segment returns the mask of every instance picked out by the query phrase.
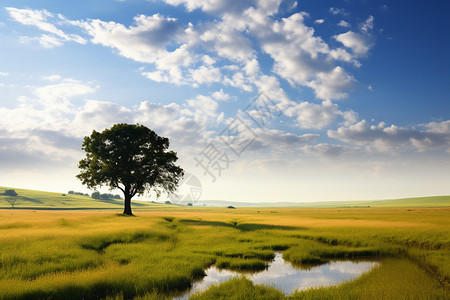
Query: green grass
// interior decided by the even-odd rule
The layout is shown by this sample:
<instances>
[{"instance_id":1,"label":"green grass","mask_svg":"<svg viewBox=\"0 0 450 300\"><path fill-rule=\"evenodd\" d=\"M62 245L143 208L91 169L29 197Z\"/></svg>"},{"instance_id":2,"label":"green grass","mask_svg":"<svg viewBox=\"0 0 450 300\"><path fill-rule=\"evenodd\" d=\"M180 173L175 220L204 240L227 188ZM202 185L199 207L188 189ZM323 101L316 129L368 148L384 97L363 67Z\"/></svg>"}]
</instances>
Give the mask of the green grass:
<instances>
[{"instance_id":1,"label":"green grass","mask_svg":"<svg viewBox=\"0 0 450 300\"><path fill-rule=\"evenodd\" d=\"M450 293L440 285L438 280L433 279L416 264L406 259L383 259L379 267L351 282L334 287L321 288L311 289L294 293L290 298L295 299L448 299Z\"/></svg>"},{"instance_id":2,"label":"green grass","mask_svg":"<svg viewBox=\"0 0 450 300\"><path fill-rule=\"evenodd\" d=\"M136 217L124 217L115 211L78 210L35 210L5 209L0 211L0 299L132 299L162 299L174 292L186 289L197 279L204 276L204 269L213 264L220 268L239 270L261 270L272 259L275 251L284 251L284 258L302 267L334 259L368 257L380 260L380 266L354 281L337 286L297 292L291 298L302 299L443 299L449 296L450 262L450 208L421 208L403 207L381 208L241 208L234 210L218 208L200 208L154 205L152 209L137 210ZM285 299L284 294L272 288L254 285L244 278L237 278L192 297L196 299ZM19 195L38 198L47 203L57 203L62 195L47 193L33 195L17 189Z\"/></svg>"}]
</instances>

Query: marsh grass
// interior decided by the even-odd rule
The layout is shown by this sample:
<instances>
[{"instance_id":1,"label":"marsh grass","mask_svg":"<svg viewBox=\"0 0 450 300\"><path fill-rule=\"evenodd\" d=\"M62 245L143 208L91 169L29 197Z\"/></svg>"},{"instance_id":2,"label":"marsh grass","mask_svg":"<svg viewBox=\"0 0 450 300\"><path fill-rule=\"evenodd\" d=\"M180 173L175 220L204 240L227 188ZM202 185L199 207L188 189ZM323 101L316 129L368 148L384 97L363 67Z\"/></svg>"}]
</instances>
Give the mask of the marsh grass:
<instances>
[{"instance_id":1,"label":"marsh grass","mask_svg":"<svg viewBox=\"0 0 450 300\"><path fill-rule=\"evenodd\" d=\"M285 298L281 292L274 288L264 286L260 285L254 285L251 281L244 277L234 278L222 284L215 286L213 286L203 293L199 293L192 295L189 299L196 300L225 299L235 300L247 299L262 300L271 299L276 300Z\"/></svg>"},{"instance_id":2,"label":"marsh grass","mask_svg":"<svg viewBox=\"0 0 450 300\"><path fill-rule=\"evenodd\" d=\"M449 209L416 209L410 212L403 209L279 209L275 212L250 209L229 210L225 209L179 208L170 207L148 212L139 212L137 217L123 217L107 211L48 211L4 210L0 212L0 299L130 299L136 297L140 299L162 299L171 293L189 288L195 279L203 277L205 268L213 264L220 268L239 270L262 270L273 257L275 251L284 250L284 258L305 268L314 263L321 263L332 259L369 257L381 259L380 267L354 281L337 287L309 290L296 293L292 297L310 299L316 298L333 299L332 295L337 295L343 299L372 297L390 299L389 295L410 295L413 299L427 294L438 298L449 293L443 286L448 285L450 269L449 235ZM203 294L194 295L194 299L212 299L210 297L226 299L280 299L284 297L278 290L254 285L243 277L210 289ZM423 286L424 292L417 291L416 283Z\"/></svg>"}]
</instances>

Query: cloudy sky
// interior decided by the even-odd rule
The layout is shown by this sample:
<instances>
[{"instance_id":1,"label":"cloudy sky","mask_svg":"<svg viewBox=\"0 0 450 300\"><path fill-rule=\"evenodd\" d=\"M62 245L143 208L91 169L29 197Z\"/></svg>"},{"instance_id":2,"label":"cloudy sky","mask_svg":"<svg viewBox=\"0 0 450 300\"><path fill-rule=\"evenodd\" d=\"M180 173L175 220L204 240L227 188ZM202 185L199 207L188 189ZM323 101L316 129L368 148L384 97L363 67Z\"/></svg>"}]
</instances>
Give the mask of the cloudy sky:
<instances>
[{"instance_id":1,"label":"cloudy sky","mask_svg":"<svg viewBox=\"0 0 450 300\"><path fill-rule=\"evenodd\" d=\"M236 201L299 201L373 199L450 194L450 18L450 4L446 1L402 1L354 0L340 1L244 0L102 0L96 1L2 0L0 17L0 185L61 192L72 190L88 192L76 179L78 161L82 158L81 144L84 136L122 122L143 124L171 140L171 149L178 151L180 165L200 180L203 190L202 199L216 199Z\"/></svg>"}]
</instances>

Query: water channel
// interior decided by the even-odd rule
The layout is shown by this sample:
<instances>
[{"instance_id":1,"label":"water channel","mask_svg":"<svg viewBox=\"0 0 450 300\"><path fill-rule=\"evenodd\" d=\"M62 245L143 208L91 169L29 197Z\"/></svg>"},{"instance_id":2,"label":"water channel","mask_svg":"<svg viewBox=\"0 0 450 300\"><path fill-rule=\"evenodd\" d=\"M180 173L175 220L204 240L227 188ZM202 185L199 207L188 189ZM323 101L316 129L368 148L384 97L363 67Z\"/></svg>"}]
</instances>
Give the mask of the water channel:
<instances>
[{"instance_id":1,"label":"water channel","mask_svg":"<svg viewBox=\"0 0 450 300\"><path fill-rule=\"evenodd\" d=\"M284 260L281 253L277 252L273 261L268 266L266 270L258 272L248 273L219 269L213 265L205 270L206 276L195 282L189 291L173 299L186 299L194 293L204 291L212 285L220 284L234 277L244 275L255 284L261 284L273 287L281 291L286 295L290 295L295 291L315 287L336 285L357 278L362 274L369 271L379 263L374 261L350 260L340 260L332 261L328 263L308 268L307 269L293 266L291 263Z\"/></svg>"}]
</instances>

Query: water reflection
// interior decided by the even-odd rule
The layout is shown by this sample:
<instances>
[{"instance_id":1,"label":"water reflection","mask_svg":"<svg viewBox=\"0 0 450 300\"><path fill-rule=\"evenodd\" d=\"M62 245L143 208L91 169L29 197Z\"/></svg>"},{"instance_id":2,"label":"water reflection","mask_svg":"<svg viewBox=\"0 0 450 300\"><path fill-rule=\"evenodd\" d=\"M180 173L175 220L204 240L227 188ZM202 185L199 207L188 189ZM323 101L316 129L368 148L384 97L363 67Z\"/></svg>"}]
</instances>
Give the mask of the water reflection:
<instances>
[{"instance_id":1,"label":"water reflection","mask_svg":"<svg viewBox=\"0 0 450 300\"><path fill-rule=\"evenodd\" d=\"M284 261L282 254L278 252L275 257L266 270L255 273L244 273L246 277L256 284L261 284L274 287L280 290L286 295L290 295L296 290L300 290L315 287L336 285L343 282L351 280L370 270L379 263L371 261L335 261L306 269L294 267L291 263ZM205 270L206 276L202 279L195 282L190 290L181 296L173 299L188 299L189 295L206 290L209 286L225 282L234 277L242 275L243 273L216 268L214 265Z\"/></svg>"}]
</instances>

